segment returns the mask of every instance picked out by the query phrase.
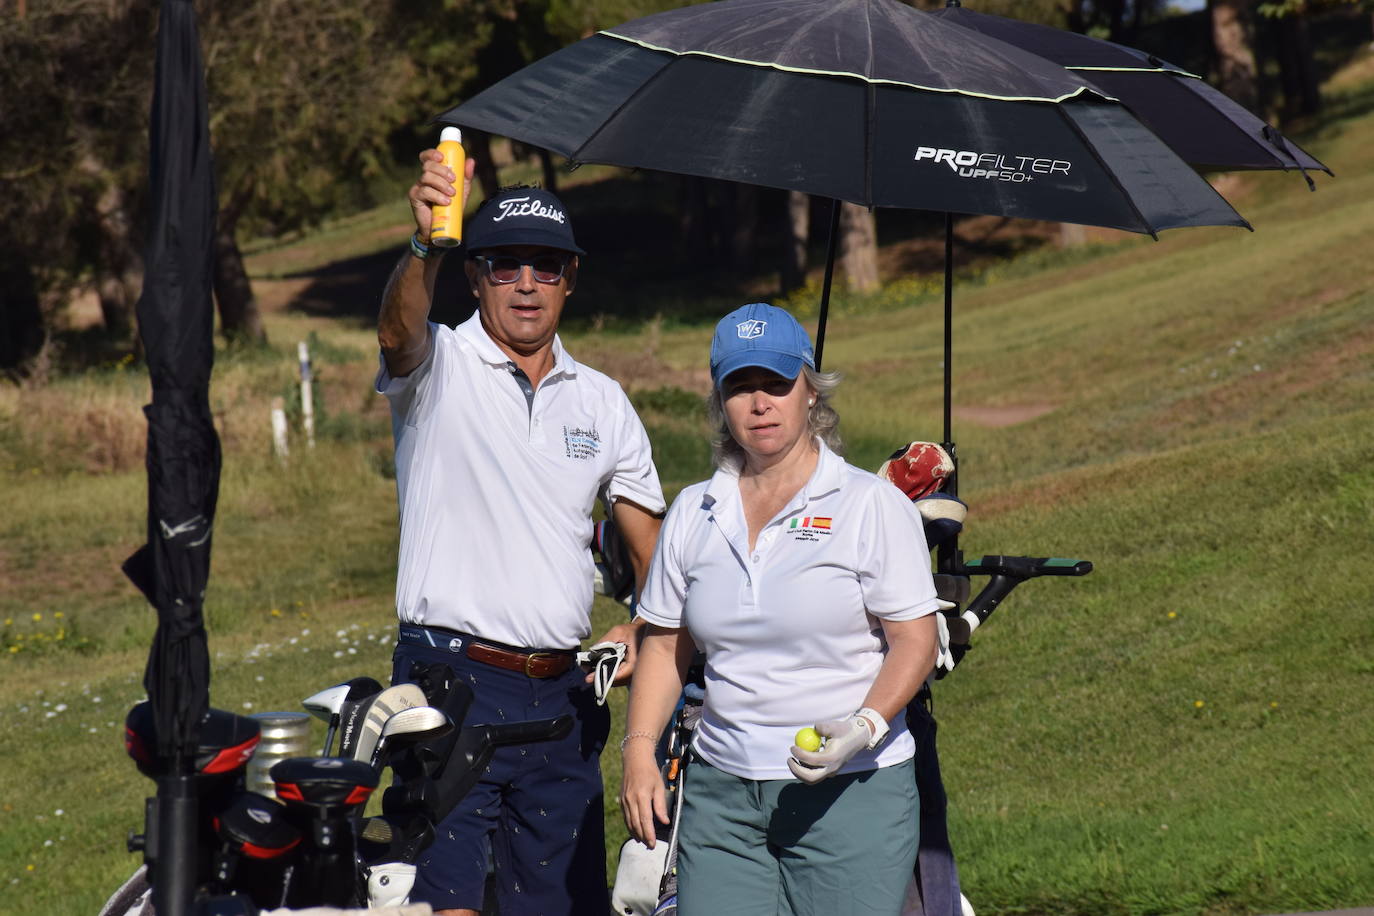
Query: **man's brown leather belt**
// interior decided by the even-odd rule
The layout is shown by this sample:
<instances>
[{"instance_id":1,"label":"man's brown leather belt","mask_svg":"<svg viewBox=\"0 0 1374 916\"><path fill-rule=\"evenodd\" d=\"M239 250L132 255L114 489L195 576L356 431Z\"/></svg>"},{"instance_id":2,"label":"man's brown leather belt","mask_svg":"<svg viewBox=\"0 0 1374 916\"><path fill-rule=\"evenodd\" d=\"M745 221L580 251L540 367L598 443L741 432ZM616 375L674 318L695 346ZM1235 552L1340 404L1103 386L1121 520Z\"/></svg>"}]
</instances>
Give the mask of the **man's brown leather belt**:
<instances>
[{"instance_id":1,"label":"man's brown leather belt","mask_svg":"<svg viewBox=\"0 0 1374 916\"><path fill-rule=\"evenodd\" d=\"M549 678L561 675L571 667L575 658L574 653L544 653L540 652L524 653L501 648L475 641L469 641L465 648L467 656L473 660L501 668L521 673L534 678Z\"/></svg>"}]
</instances>

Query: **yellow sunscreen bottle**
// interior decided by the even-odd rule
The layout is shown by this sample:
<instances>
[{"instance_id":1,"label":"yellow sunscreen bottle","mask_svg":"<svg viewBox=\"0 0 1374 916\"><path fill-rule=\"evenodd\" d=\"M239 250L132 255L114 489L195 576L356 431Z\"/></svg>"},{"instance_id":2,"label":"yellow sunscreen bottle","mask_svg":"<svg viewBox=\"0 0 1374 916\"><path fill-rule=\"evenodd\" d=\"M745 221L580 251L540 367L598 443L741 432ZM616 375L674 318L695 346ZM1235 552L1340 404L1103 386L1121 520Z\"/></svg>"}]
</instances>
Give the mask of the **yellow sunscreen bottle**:
<instances>
[{"instance_id":1,"label":"yellow sunscreen bottle","mask_svg":"<svg viewBox=\"0 0 1374 916\"><path fill-rule=\"evenodd\" d=\"M462 206L461 191L464 177L465 155L461 140L461 130L456 127L444 127L437 148L444 157L444 162L456 176L453 183L458 192L452 204L432 207L432 216L430 244L444 248L457 247L462 241Z\"/></svg>"}]
</instances>

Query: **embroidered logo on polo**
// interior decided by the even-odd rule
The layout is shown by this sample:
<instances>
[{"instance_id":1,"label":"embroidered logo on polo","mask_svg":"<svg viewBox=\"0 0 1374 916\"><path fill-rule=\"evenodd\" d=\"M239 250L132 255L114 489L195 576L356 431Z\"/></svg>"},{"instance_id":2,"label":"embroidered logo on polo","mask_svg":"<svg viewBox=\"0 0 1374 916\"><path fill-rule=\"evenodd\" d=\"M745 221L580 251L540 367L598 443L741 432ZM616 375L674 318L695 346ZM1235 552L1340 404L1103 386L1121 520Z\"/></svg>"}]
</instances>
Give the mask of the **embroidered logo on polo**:
<instances>
[{"instance_id":1,"label":"embroidered logo on polo","mask_svg":"<svg viewBox=\"0 0 1374 916\"><path fill-rule=\"evenodd\" d=\"M810 541L818 541L831 535L833 530L833 517L803 516L795 516L788 520L784 529L787 534L795 540Z\"/></svg>"},{"instance_id":2,"label":"embroidered logo on polo","mask_svg":"<svg viewBox=\"0 0 1374 916\"><path fill-rule=\"evenodd\" d=\"M565 457L587 460L595 458L600 453L601 445L599 433L594 427L573 427L563 426L563 433L565 444Z\"/></svg>"},{"instance_id":3,"label":"embroidered logo on polo","mask_svg":"<svg viewBox=\"0 0 1374 916\"><path fill-rule=\"evenodd\" d=\"M765 333L767 321L758 319L749 319L736 325L738 338L747 340L760 337Z\"/></svg>"}]
</instances>

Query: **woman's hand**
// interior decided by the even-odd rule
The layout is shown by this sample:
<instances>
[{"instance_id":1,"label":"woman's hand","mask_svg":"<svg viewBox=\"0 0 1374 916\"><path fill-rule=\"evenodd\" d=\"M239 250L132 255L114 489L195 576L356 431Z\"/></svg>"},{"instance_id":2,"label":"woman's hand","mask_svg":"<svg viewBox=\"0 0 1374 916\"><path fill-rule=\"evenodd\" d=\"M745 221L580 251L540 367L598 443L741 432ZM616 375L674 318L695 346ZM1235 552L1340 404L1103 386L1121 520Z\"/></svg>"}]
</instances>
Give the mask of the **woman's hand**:
<instances>
[{"instance_id":1,"label":"woman's hand","mask_svg":"<svg viewBox=\"0 0 1374 916\"><path fill-rule=\"evenodd\" d=\"M623 754L623 774L620 801L627 828L632 836L652 849L656 842L655 820L664 826L669 823L664 784L654 757L655 742L642 735L635 735L626 743Z\"/></svg>"},{"instance_id":2,"label":"woman's hand","mask_svg":"<svg viewBox=\"0 0 1374 916\"><path fill-rule=\"evenodd\" d=\"M636 671L632 682L627 714L627 737L621 746L623 771L620 800L627 827L632 835L651 849L655 844L655 820L665 825L669 822L665 790L655 757L657 743L683 690L684 676L694 651L694 642L683 630L646 624Z\"/></svg>"}]
</instances>

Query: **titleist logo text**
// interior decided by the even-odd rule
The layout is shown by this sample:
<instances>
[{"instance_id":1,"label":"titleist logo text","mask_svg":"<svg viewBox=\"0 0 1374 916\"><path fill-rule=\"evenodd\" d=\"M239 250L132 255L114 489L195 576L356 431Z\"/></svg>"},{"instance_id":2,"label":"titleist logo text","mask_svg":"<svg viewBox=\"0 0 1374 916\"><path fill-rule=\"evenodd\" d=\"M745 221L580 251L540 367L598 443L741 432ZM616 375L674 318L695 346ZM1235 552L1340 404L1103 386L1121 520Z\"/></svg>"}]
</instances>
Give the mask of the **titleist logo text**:
<instances>
[{"instance_id":1,"label":"titleist logo text","mask_svg":"<svg viewBox=\"0 0 1374 916\"><path fill-rule=\"evenodd\" d=\"M508 217L531 216L548 219L563 225L566 221L565 213L559 210L537 201L533 202L528 197L512 198L496 203L502 213L493 218L493 222L500 222Z\"/></svg>"}]
</instances>

